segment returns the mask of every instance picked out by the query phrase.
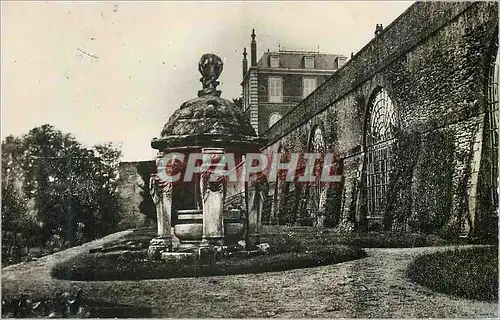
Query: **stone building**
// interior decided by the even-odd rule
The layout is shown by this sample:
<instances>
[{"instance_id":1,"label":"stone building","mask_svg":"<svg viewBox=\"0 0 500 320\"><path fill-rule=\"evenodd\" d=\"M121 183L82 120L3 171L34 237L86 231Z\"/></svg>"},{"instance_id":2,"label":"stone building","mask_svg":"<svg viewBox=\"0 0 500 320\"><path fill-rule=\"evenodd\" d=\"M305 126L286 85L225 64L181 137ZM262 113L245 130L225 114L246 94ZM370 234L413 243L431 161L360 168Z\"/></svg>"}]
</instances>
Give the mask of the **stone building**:
<instances>
[{"instance_id":1,"label":"stone building","mask_svg":"<svg viewBox=\"0 0 500 320\"><path fill-rule=\"evenodd\" d=\"M246 48L244 49L242 66L243 70L243 79L241 84L243 88L243 108L256 132L260 135L275 123L294 106L311 93L339 68L344 64L347 58L341 55L333 54L322 54L317 51L289 51L280 48L278 52L265 52L257 62L257 45L255 31L253 29L252 36L250 57L251 63L248 68Z\"/></svg>"},{"instance_id":2,"label":"stone building","mask_svg":"<svg viewBox=\"0 0 500 320\"><path fill-rule=\"evenodd\" d=\"M247 71L244 58L243 68L244 74L245 106L253 125L269 143L264 152L328 152L336 154L336 165L343 178L342 183L328 186L319 184L306 188L292 182L270 181L269 217L264 219L273 223L310 225L352 229L380 229L459 236L473 236L496 235L498 206L498 2L416 2L387 27L381 28L370 42L335 72L335 59L330 60L332 74L302 101L302 91L296 91L297 99L285 107L268 102L268 78L281 68L269 68L274 53L265 53L258 64L256 60L256 43L252 48L252 63ZM285 52L277 52L279 64L291 61L299 66L305 61ZM269 118L279 107L283 117L269 128ZM283 102L289 94L284 90L287 77L283 76ZM300 87L302 74L298 73L296 82Z\"/></svg>"},{"instance_id":3,"label":"stone building","mask_svg":"<svg viewBox=\"0 0 500 320\"><path fill-rule=\"evenodd\" d=\"M301 188L292 182L274 182L272 218L281 223L309 223L316 225L440 233L446 235L467 235L494 234L498 213L498 2L417 2L377 35L349 61L261 136L269 139L268 152L293 152L324 151L334 153L338 159L336 164L343 174L343 184L328 187L320 185L310 188Z\"/></svg>"}]
</instances>

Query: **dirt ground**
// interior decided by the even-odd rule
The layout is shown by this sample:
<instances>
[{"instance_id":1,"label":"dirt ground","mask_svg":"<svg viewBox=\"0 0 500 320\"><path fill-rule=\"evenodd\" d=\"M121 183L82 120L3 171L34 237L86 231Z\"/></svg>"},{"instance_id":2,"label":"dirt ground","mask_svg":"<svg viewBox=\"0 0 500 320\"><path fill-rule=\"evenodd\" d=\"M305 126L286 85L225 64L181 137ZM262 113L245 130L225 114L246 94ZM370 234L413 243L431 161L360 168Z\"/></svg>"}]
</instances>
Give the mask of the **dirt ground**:
<instances>
[{"instance_id":1,"label":"dirt ground","mask_svg":"<svg viewBox=\"0 0 500 320\"><path fill-rule=\"evenodd\" d=\"M244 317L322 317L335 318L339 317L386 318L392 317L413 318L443 318L447 317L486 318L498 318L497 304L463 299L437 293L411 282L406 278L405 271L409 263L419 254L452 249L451 247L435 247L392 249L366 249L369 256L358 260L321 267L258 274L196 278L185 278L158 280L91 282L75 282L51 279L50 266L69 257L86 252L89 248L98 246L124 236L128 232L122 232L36 261L2 268L2 295L11 296L21 291L44 296L58 289L73 290L81 286L84 290L84 297L123 304L151 307L153 317L229 317L233 318Z\"/></svg>"}]
</instances>

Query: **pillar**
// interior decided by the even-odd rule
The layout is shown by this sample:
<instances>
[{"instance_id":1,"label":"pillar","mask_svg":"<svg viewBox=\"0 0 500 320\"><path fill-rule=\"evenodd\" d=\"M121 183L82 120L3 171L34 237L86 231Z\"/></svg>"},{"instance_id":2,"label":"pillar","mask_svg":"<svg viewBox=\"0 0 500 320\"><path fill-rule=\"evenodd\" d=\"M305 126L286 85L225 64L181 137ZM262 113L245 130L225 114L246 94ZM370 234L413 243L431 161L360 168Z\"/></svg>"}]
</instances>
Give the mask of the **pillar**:
<instances>
[{"instance_id":1,"label":"pillar","mask_svg":"<svg viewBox=\"0 0 500 320\"><path fill-rule=\"evenodd\" d=\"M224 245L223 205L225 200L226 184L225 177L220 170L224 170L225 161L223 161L224 153L224 148L202 148L203 160L200 182L200 186L203 204L203 235L202 246L207 246L211 245L220 246ZM218 163L222 163L219 168Z\"/></svg>"},{"instance_id":2,"label":"pillar","mask_svg":"<svg viewBox=\"0 0 500 320\"><path fill-rule=\"evenodd\" d=\"M152 174L150 180L149 191L154 203L155 203L157 219L157 236L150 241L150 245L148 251L148 255L152 258L159 259L161 252L166 251L172 251L171 219L172 215L172 196L173 186L172 182L162 180L162 174ZM161 152L157 159L157 163L158 171L166 170L161 160L162 155Z\"/></svg>"},{"instance_id":3,"label":"pillar","mask_svg":"<svg viewBox=\"0 0 500 320\"><path fill-rule=\"evenodd\" d=\"M260 242L260 238L262 231L262 215L264 204L266 200L269 186L268 184L267 177L261 173L252 177L249 183L248 192L248 227L246 244L247 242L247 248L252 249Z\"/></svg>"},{"instance_id":4,"label":"pillar","mask_svg":"<svg viewBox=\"0 0 500 320\"><path fill-rule=\"evenodd\" d=\"M172 196L173 186L171 182L167 182L163 187L160 192L161 196L161 200L160 202L161 206L160 213L160 221L161 221L158 225L158 238L166 238L171 239L171 228L172 206Z\"/></svg>"}]
</instances>

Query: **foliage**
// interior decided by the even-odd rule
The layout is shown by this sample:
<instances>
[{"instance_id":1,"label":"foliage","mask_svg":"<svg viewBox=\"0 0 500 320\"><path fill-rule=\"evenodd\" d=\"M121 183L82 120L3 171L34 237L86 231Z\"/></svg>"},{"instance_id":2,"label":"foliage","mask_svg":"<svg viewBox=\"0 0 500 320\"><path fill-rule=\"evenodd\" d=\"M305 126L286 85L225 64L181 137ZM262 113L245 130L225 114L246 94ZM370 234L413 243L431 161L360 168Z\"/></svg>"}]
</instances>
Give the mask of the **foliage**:
<instances>
[{"instance_id":1,"label":"foliage","mask_svg":"<svg viewBox=\"0 0 500 320\"><path fill-rule=\"evenodd\" d=\"M435 235L428 235L420 233L400 232L343 232L332 229L325 229L306 227L264 226L268 233L265 237L266 241L272 241L278 243L283 242L290 246L290 241L296 242L299 248L308 248L312 246L322 245L326 247L330 245L343 245L360 247L365 248L403 248L433 246L442 246L452 243ZM275 237L280 239L270 240Z\"/></svg>"},{"instance_id":2,"label":"foliage","mask_svg":"<svg viewBox=\"0 0 500 320\"><path fill-rule=\"evenodd\" d=\"M137 165L137 172L145 183L139 187L141 188L140 192L141 198L142 200L139 205L139 211L145 215L147 223L154 222L156 219L156 207L151 197L149 187L149 181L151 173L156 170L154 162L139 162Z\"/></svg>"},{"instance_id":3,"label":"foliage","mask_svg":"<svg viewBox=\"0 0 500 320\"><path fill-rule=\"evenodd\" d=\"M22 199L17 195L12 185L6 183L2 183L2 204L1 208L2 212L2 243L15 243L16 246L10 248L3 246L8 251L2 252L4 259L2 259L4 263L9 263L18 262L21 258L21 247L36 244L38 239L37 234L39 234L39 228L34 218L26 213L26 206Z\"/></svg>"},{"instance_id":4,"label":"foliage","mask_svg":"<svg viewBox=\"0 0 500 320\"><path fill-rule=\"evenodd\" d=\"M110 143L97 145L90 149L83 146L72 136L64 133L49 125L44 125L33 129L21 137L8 136L2 143L2 231L11 232L27 228L32 232L36 225L39 229L34 234L24 233L24 239L32 243L35 237L39 245L57 242L59 238L68 247L113 231L117 223L117 211L119 199L117 192L118 162L122 152Z\"/></svg>"},{"instance_id":5,"label":"foliage","mask_svg":"<svg viewBox=\"0 0 500 320\"><path fill-rule=\"evenodd\" d=\"M54 299L45 299L41 301L34 302L30 295L24 294L17 298L10 300L6 300L2 299L2 317L5 318L61 318L89 318L90 316L89 308L82 299L82 289L81 287L73 297L69 292L59 293L55 295Z\"/></svg>"},{"instance_id":6,"label":"foliage","mask_svg":"<svg viewBox=\"0 0 500 320\"><path fill-rule=\"evenodd\" d=\"M418 176L419 178L415 185L415 190L411 192L417 195L414 199L414 203L415 213L409 221L410 229L425 233L431 233L440 230L446 230L446 225L450 218L453 196L453 165L455 149L455 145L453 139L453 131L443 130L431 132L422 137L422 149L419 155L425 159L422 165L417 165L414 170L414 176ZM452 237L457 235L450 234Z\"/></svg>"},{"instance_id":7,"label":"foliage","mask_svg":"<svg viewBox=\"0 0 500 320\"><path fill-rule=\"evenodd\" d=\"M233 98L232 100L235 105L240 109L243 110L243 98L241 97L237 98Z\"/></svg>"},{"instance_id":8,"label":"foliage","mask_svg":"<svg viewBox=\"0 0 500 320\"><path fill-rule=\"evenodd\" d=\"M484 247L452 250L443 252L439 252L419 257L411 264L407 271L409 278L418 283L431 288L439 292L445 293L472 299L486 300L489 301L498 299L498 246L492 247Z\"/></svg>"},{"instance_id":9,"label":"foliage","mask_svg":"<svg viewBox=\"0 0 500 320\"><path fill-rule=\"evenodd\" d=\"M236 254L214 260L209 262L191 258L181 259L173 261L159 261L149 260L147 256L147 250L124 250L124 243L142 244L144 248L155 233L155 229L139 230L106 246L115 249L115 251L106 250L106 253L91 253L79 256L61 263L52 270L52 276L61 279L81 281L139 280L144 279L157 279L183 277L192 277L267 272L321 266L362 258L366 255L362 249L352 246L326 244L321 238L311 237L311 232L303 233L290 233L275 235L263 235L261 241L271 245L267 254L241 255ZM311 238L306 242L302 240L307 237Z\"/></svg>"}]
</instances>

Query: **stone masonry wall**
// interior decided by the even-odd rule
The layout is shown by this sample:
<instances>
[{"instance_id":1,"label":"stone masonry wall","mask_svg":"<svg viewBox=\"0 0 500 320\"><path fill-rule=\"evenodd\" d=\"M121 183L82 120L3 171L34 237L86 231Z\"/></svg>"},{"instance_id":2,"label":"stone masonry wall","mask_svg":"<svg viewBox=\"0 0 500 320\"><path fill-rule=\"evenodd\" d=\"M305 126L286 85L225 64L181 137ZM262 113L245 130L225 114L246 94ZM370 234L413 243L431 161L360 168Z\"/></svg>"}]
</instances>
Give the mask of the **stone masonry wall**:
<instances>
[{"instance_id":1,"label":"stone masonry wall","mask_svg":"<svg viewBox=\"0 0 500 320\"><path fill-rule=\"evenodd\" d=\"M121 197L121 201L120 224L121 228L136 228L154 224L156 218L155 207L149 195L149 177L153 170L155 164L154 161L140 161L138 162L121 162L119 168L119 193Z\"/></svg>"},{"instance_id":2,"label":"stone masonry wall","mask_svg":"<svg viewBox=\"0 0 500 320\"><path fill-rule=\"evenodd\" d=\"M473 160L475 142L482 123L486 105L485 86L489 56L494 37L497 36L498 6L497 2L417 2L370 42L336 73L263 136L271 140L269 148L281 145L291 152L306 152L309 133L318 124L322 124L328 150L344 160L344 181L339 212L329 212L331 216L340 215L339 225L348 222L361 225L366 212L363 188L364 137L370 99L376 88L384 88L393 102L399 121L394 152L395 166L390 181L386 214L390 217L384 223L384 228L447 233L469 233L476 213L470 211L468 192L471 187L471 164Z\"/></svg>"}]
</instances>

